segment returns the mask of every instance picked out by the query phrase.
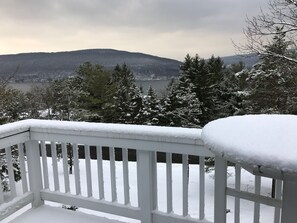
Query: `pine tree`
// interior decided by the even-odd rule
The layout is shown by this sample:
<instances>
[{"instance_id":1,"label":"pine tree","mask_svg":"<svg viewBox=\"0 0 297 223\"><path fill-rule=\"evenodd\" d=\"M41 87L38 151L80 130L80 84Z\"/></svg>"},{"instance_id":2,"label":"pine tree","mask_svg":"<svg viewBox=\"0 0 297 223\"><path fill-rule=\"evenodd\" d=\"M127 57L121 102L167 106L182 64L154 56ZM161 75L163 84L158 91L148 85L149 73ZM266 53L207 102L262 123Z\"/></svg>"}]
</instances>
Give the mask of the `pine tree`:
<instances>
[{"instance_id":1,"label":"pine tree","mask_svg":"<svg viewBox=\"0 0 297 223\"><path fill-rule=\"evenodd\" d=\"M154 89L150 86L148 90L146 95L143 96L143 107L139 114L136 118L138 119L141 124L152 125L158 125L160 124L160 120L161 108L160 102Z\"/></svg>"},{"instance_id":2,"label":"pine tree","mask_svg":"<svg viewBox=\"0 0 297 223\"><path fill-rule=\"evenodd\" d=\"M142 109L142 95L140 89L136 86L133 72L130 70L126 64L121 65L117 65L114 69L112 73L111 83L115 88L113 96L113 102L106 110L106 114L104 117L104 121L110 122L121 123L138 123L136 117Z\"/></svg>"},{"instance_id":3,"label":"pine tree","mask_svg":"<svg viewBox=\"0 0 297 223\"><path fill-rule=\"evenodd\" d=\"M19 90L11 88L10 88L6 86L1 88L0 89L0 109L1 107L0 114L0 124L3 124L15 121L20 120L26 117L26 112L25 97L24 93Z\"/></svg>"},{"instance_id":4,"label":"pine tree","mask_svg":"<svg viewBox=\"0 0 297 223\"><path fill-rule=\"evenodd\" d=\"M291 113L295 112L297 95L296 90L297 78L295 74L297 70L296 64L289 61L281 57L275 57L268 55L263 55L261 59L260 63L256 64L250 72L248 77L249 87L248 86L249 94L248 101L246 109L251 113ZM293 57L292 52L287 49L290 43L286 38L284 33L277 30L272 42L268 45L266 47L269 52L274 52L281 55Z\"/></svg>"},{"instance_id":5,"label":"pine tree","mask_svg":"<svg viewBox=\"0 0 297 223\"><path fill-rule=\"evenodd\" d=\"M163 125L185 127L200 127L200 122L199 118L201 114L201 103L198 98L195 91L195 86L191 83L190 79L187 79L184 74L177 82L172 85L169 92L167 96L163 101L162 115L160 118L160 123Z\"/></svg>"},{"instance_id":6,"label":"pine tree","mask_svg":"<svg viewBox=\"0 0 297 223\"><path fill-rule=\"evenodd\" d=\"M114 101L113 97L115 92L115 86L112 82L112 73L106 70L101 66L97 64L92 64L88 62L79 66L77 70L78 78L77 76L76 81L80 89L82 94L80 98L82 108L87 112L84 119L91 121L97 122L101 121L105 121L110 112L109 108L113 105Z\"/></svg>"},{"instance_id":7,"label":"pine tree","mask_svg":"<svg viewBox=\"0 0 297 223\"><path fill-rule=\"evenodd\" d=\"M193 85L193 90L201 104L200 108L202 113L199 116L201 126L203 126L208 123L208 122L218 118L228 116L234 112L235 110L234 106L235 100L233 85L229 81L231 80L231 76L225 66L221 58L212 56L209 60L205 60L197 55L193 57L187 55L181 68L181 74L179 86L181 87L184 82L188 85L187 81Z\"/></svg>"},{"instance_id":8,"label":"pine tree","mask_svg":"<svg viewBox=\"0 0 297 223\"><path fill-rule=\"evenodd\" d=\"M74 120L81 120L81 103L80 98L84 95L85 95L81 87L81 85L77 84L77 79L73 77L69 77L69 78L62 80L58 80L53 82L50 87L53 92L53 97L55 98L55 102L53 105L52 110L55 115L55 118L61 120L69 120L67 121Z\"/></svg>"}]
</instances>

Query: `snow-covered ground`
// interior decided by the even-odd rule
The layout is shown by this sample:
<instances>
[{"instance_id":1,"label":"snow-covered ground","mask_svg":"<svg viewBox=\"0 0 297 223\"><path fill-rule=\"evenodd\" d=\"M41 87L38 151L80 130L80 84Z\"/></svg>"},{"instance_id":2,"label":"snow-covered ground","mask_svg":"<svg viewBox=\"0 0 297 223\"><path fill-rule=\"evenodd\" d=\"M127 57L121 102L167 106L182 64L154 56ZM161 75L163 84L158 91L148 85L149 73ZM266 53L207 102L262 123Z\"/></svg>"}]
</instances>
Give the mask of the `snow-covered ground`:
<instances>
[{"instance_id":1,"label":"snow-covered ground","mask_svg":"<svg viewBox=\"0 0 297 223\"><path fill-rule=\"evenodd\" d=\"M35 209L32 209L13 220L9 223L41 223L39 222L46 223L81 223L121 223L120 221L112 220L107 218L101 217L100 218L96 216L83 213L79 212L75 212L59 208L46 205L41 206Z\"/></svg>"},{"instance_id":2,"label":"snow-covered ground","mask_svg":"<svg viewBox=\"0 0 297 223\"><path fill-rule=\"evenodd\" d=\"M199 191L199 165L190 165L189 177L189 213L193 218L198 218L199 205L198 201ZM173 209L176 214L182 214L182 168L181 164L173 164L172 170L173 172ZM206 219L213 221L214 215L214 172L212 171L206 173L205 184L205 200L206 198L205 209ZM158 163L158 207L160 211L166 211L166 164L162 163ZM129 162L129 173L131 204L133 206L137 206L137 171L135 162ZM241 223L245 223L252 222L254 206L253 202L241 200ZM124 202L123 191L122 162L116 162L116 176L118 199L119 204ZM105 193L105 197L109 202L111 199L110 174L110 168L108 160L103 162ZM242 172L242 184L241 189L245 191L254 192L254 176L244 170ZM273 222L273 208L261 204L261 222ZM138 221L96 212L79 208L76 212L83 212L89 214L101 216L131 223ZM82 195L87 197L87 192L86 187L84 187L86 180L85 164L84 160L80 160L80 168L82 188ZM263 178L262 179L261 195L270 196L271 179ZM227 215L227 222L233 222L234 216L234 198L228 196L227 208L231 210ZM97 171L92 171L93 187L93 195L95 198L99 197L97 178ZM234 187L234 167L228 167L228 187ZM62 166L62 162L59 162L59 175L61 192L64 190L64 184ZM44 215L44 219L49 219L53 214L53 212L46 209L39 209L39 214ZM97 170L97 163L93 159L91 162L91 170ZM51 176L52 167L50 161L52 160L48 158L50 175ZM71 183L71 192L75 193L74 183ZM63 212L59 212L56 216L66 217ZM53 178L49 178L51 183L50 187L53 191ZM61 207L59 204L48 203L48 204ZM72 174L69 179L73 182L74 178ZM19 222L25 223L24 218L23 217ZM27 221L33 223L32 219ZM69 211L69 213L73 215L73 212ZM8 222L7 220L2 222L4 223ZM76 222L86 222L84 221L78 221ZM80 215L76 218L79 219ZM76 221L70 222L75 223Z\"/></svg>"}]
</instances>

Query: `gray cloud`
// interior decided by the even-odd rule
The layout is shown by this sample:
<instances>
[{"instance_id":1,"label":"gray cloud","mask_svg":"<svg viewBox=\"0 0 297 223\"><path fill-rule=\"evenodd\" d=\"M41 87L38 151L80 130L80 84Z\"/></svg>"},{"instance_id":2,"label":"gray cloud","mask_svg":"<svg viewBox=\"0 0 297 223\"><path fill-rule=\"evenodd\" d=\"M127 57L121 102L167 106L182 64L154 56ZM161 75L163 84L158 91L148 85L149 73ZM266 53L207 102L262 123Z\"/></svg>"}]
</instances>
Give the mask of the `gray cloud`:
<instances>
[{"instance_id":1,"label":"gray cloud","mask_svg":"<svg viewBox=\"0 0 297 223\"><path fill-rule=\"evenodd\" d=\"M155 35L159 38L162 33L171 34L173 45L175 40L174 33L181 33L178 38L182 37L187 39L187 34L192 42L194 38L201 36L214 35L231 38L233 34L238 35L244 26L245 17L259 12L259 6L265 7L268 0L156 0L25 0L7 0L0 3L0 24L3 29L8 31L2 35L19 35L20 39L24 34L28 39L30 36L38 42L45 42L48 34L52 41L55 35L59 38L65 38L65 35L73 36L77 35L81 38L83 32L94 36L93 38L109 34L104 32L111 31L113 37L117 36L117 42L119 42L121 32L134 32L137 37L136 33L145 32L151 36ZM133 33L131 35L125 34L125 38L133 38ZM205 41L205 37L199 41Z\"/></svg>"},{"instance_id":2,"label":"gray cloud","mask_svg":"<svg viewBox=\"0 0 297 223\"><path fill-rule=\"evenodd\" d=\"M230 21L236 23L237 19L243 16L243 12L250 14L257 9L257 4L254 3L255 0L250 1L230 0L141 0L73 0L25 0L11 0L3 2L0 8L1 17L8 16L12 19L44 24L58 22L65 19L71 24L76 25L75 22L80 21L87 25L100 26L109 26L146 27L152 29L168 31L183 29L194 29L226 23L226 27Z\"/></svg>"}]
</instances>

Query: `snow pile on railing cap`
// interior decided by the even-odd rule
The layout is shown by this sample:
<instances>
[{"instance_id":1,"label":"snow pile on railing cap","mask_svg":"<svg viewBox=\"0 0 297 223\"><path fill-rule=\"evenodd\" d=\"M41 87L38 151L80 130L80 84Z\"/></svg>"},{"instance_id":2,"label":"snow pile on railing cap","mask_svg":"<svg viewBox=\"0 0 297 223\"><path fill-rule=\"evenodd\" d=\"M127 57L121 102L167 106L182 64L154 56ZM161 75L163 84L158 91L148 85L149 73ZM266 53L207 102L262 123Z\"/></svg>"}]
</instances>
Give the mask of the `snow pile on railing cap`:
<instances>
[{"instance_id":1,"label":"snow pile on railing cap","mask_svg":"<svg viewBox=\"0 0 297 223\"><path fill-rule=\"evenodd\" d=\"M18 121L18 122L11 123L2 125L0 125L0 138L5 137L11 135L21 133L19 132L29 131L30 127L27 122L22 121Z\"/></svg>"},{"instance_id":2,"label":"snow pile on railing cap","mask_svg":"<svg viewBox=\"0 0 297 223\"><path fill-rule=\"evenodd\" d=\"M190 128L170 127L135 125L119 124L99 123L77 122L62 121L52 120L38 120L30 119L28 120L21 121L1 126L0 129L4 127L6 131L9 129L13 130L20 128L26 128L30 129L30 131L62 133L65 133L65 131L78 133L81 135L109 137L114 137L132 139L152 140L169 141L179 141L183 143L189 143L202 144L201 137L201 129Z\"/></svg>"},{"instance_id":3,"label":"snow pile on railing cap","mask_svg":"<svg viewBox=\"0 0 297 223\"><path fill-rule=\"evenodd\" d=\"M245 116L237 116L221 119L208 123L202 130L202 139L207 146L216 154L229 158L238 162L248 164L252 166L261 166L287 172L297 172L297 116L291 115L247 115Z\"/></svg>"}]
</instances>

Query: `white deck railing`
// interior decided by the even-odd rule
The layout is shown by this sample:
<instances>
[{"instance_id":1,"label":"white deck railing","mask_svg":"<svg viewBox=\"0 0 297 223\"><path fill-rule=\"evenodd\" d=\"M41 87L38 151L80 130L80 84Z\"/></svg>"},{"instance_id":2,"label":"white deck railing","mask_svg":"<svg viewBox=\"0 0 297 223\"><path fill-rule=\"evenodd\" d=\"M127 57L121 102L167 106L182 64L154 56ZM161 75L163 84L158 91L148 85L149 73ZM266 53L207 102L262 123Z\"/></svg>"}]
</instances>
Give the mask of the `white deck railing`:
<instances>
[{"instance_id":1,"label":"white deck railing","mask_svg":"<svg viewBox=\"0 0 297 223\"><path fill-rule=\"evenodd\" d=\"M5 149L5 160L8 171L8 178L2 179L8 182L9 192L4 192L0 187L0 221L31 202L34 207L41 205L46 201L50 201L65 204L139 220L144 223L210 222L205 218L205 158L214 156L203 144L200 138L201 130L180 128L86 123L53 121L28 120L0 126L0 147ZM281 195L281 181L276 182L276 199L264 196L260 194L261 182L261 176L256 176L255 193L250 193L240 189L240 167L236 164L236 177L235 188L227 187L227 174L226 161L216 156L215 175L216 180L214 191L215 195L214 218L215 223L226 222L226 196L235 196L234 209L234 222L240 222L240 199L246 199L254 202L254 223L259 222L260 204L269 205L275 207L275 223L280 221ZM196 156L199 161L199 186L198 197L199 211L198 218L189 217L188 199L189 195L188 188L188 155ZM172 168L172 154L180 154L182 158L182 188L183 194L181 215L173 211ZM157 184L157 152L162 152L166 158L166 211L160 211L158 207ZM137 154L137 205L131 204L128 157L133 152ZM105 198L106 183L104 177L102 151L109 151L109 171L111 200ZM13 157L11 151L15 151L19 160L22 180L20 186L15 184L14 175ZM116 174L115 150L120 151L121 157L123 181L122 185L118 185ZM74 175L69 177L67 151L71 149L73 155ZM63 177L59 177L57 154L61 150ZM91 167L91 157L90 150L95 155L97 164L95 169ZM85 178L82 182L80 170L82 163L86 168ZM118 187L122 187L123 195L123 202L118 201ZM79 161L78 151L84 149L84 161ZM71 182L73 182L75 190L71 190ZM100 193L95 194L94 186L100 187L95 189ZM48 165L48 159L52 160L52 165ZM81 192L86 188L86 193ZM50 158L46 155L50 153Z\"/></svg>"}]
</instances>

